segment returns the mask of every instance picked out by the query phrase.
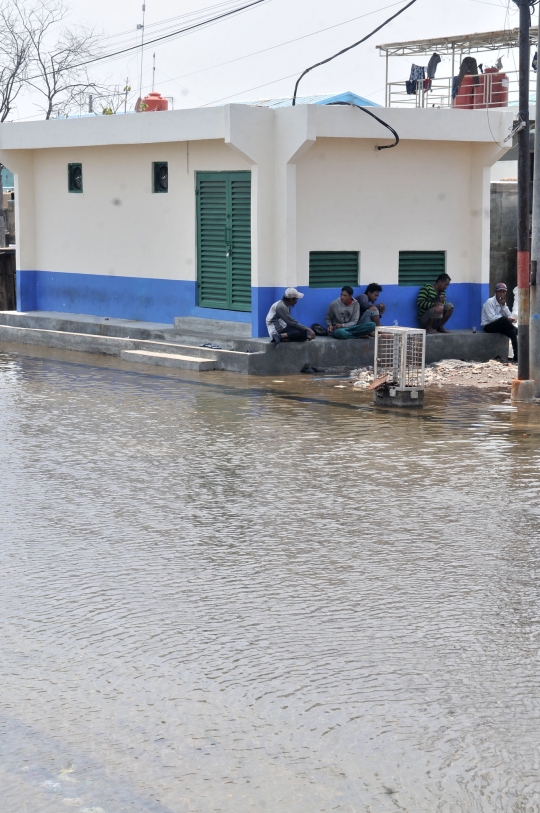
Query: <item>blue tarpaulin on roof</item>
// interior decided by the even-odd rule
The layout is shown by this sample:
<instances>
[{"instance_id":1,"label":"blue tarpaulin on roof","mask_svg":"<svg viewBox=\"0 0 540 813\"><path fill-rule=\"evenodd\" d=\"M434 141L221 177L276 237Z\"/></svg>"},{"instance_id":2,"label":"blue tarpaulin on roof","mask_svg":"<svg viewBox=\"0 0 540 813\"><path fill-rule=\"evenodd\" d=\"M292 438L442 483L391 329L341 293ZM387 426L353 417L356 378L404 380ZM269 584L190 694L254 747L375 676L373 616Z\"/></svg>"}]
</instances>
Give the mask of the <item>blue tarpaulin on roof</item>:
<instances>
[{"instance_id":1,"label":"blue tarpaulin on roof","mask_svg":"<svg viewBox=\"0 0 540 813\"><path fill-rule=\"evenodd\" d=\"M351 92L345 92L337 94L324 94L309 96L297 97L296 104L301 105L309 104L322 105L329 104L333 102L348 102L362 106L370 106L379 107L380 105L372 101ZM233 102L243 104L254 106L261 106L274 108L287 107L292 105L292 97L287 98L265 99L261 100Z\"/></svg>"}]
</instances>

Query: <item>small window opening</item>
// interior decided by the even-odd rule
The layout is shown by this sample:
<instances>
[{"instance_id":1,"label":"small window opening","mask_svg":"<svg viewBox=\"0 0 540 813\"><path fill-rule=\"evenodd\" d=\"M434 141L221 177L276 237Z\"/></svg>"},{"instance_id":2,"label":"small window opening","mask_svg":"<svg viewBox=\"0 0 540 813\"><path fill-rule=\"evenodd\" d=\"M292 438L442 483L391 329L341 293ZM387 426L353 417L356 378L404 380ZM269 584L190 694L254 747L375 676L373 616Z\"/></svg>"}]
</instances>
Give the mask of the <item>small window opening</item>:
<instances>
[{"instance_id":1,"label":"small window opening","mask_svg":"<svg viewBox=\"0 0 540 813\"><path fill-rule=\"evenodd\" d=\"M168 193L168 162L153 162L153 193Z\"/></svg>"},{"instance_id":2,"label":"small window opening","mask_svg":"<svg viewBox=\"0 0 540 813\"><path fill-rule=\"evenodd\" d=\"M83 184L82 163L70 163L68 166L68 191L72 193L83 193Z\"/></svg>"}]
</instances>

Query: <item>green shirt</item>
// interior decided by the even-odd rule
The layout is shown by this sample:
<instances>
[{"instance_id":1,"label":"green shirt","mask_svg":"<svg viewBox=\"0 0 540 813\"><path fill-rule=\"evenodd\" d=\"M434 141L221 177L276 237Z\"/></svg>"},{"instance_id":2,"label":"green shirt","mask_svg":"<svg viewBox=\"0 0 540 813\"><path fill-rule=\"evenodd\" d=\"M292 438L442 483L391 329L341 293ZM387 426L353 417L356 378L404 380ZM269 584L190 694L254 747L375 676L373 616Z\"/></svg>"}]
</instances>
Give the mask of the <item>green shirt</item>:
<instances>
[{"instance_id":1,"label":"green shirt","mask_svg":"<svg viewBox=\"0 0 540 813\"><path fill-rule=\"evenodd\" d=\"M417 315L419 319L422 317L425 312L435 305L436 301L441 297L444 302L445 298L445 292L437 292L433 285L428 283L421 288L418 295L417 304Z\"/></svg>"}]
</instances>

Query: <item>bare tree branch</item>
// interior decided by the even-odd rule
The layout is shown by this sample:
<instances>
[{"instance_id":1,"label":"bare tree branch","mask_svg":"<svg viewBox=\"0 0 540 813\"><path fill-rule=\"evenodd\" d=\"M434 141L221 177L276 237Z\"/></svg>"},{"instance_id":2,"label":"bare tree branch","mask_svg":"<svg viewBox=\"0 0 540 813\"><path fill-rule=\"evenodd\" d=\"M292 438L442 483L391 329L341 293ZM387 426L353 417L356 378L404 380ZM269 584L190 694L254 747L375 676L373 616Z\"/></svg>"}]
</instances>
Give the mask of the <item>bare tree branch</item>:
<instances>
[{"instance_id":1,"label":"bare tree branch","mask_svg":"<svg viewBox=\"0 0 540 813\"><path fill-rule=\"evenodd\" d=\"M35 0L29 8L24 0L10 0L16 10L30 46L26 84L44 97L43 103L39 106L45 114L45 119L65 115L80 98L80 94L94 89L97 85L89 79L86 68L80 63L95 56L100 52L99 38L95 31L81 26L73 28L59 27L68 12L63 0Z\"/></svg>"},{"instance_id":2,"label":"bare tree branch","mask_svg":"<svg viewBox=\"0 0 540 813\"><path fill-rule=\"evenodd\" d=\"M9 115L26 78L29 60L31 44L24 25L17 10L12 2L4 0L0 5L0 122L4 122Z\"/></svg>"}]
</instances>

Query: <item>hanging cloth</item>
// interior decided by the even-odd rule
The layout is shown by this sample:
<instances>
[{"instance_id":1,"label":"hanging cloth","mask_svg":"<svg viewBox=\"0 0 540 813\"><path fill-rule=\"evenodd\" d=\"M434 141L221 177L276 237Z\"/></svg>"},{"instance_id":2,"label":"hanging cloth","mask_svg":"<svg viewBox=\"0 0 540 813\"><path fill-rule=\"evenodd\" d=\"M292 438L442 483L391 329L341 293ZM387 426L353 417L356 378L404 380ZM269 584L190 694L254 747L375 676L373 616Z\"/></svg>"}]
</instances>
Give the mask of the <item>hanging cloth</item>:
<instances>
[{"instance_id":1,"label":"hanging cloth","mask_svg":"<svg viewBox=\"0 0 540 813\"><path fill-rule=\"evenodd\" d=\"M431 57L428 63L427 68L427 78L432 80L435 76L438 64L441 62L441 57L435 52Z\"/></svg>"},{"instance_id":2,"label":"hanging cloth","mask_svg":"<svg viewBox=\"0 0 540 813\"><path fill-rule=\"evenodd\" d=\"M419 81L425 79L425 68L414 64L412 64L411 69L410 78L409 76L409 81Z\"/></svg>"},{"instance_id":3,"label":"hanging cloth","mask_svg":"<svg viewBox=\"0 0 540 813\"><path fill-rule=\"evenodd\" d=\"M537 62L538 54L536 51L532 61L532 68L536 73L537 69Z\"/></svg>"},{"instance_id":4,"label":"hanging cloth","mask_svg":"<svg viewBox=\"0 0 540 813\"><path fill-rule=\"evenodd\" d=\"M411 67L410 77L406 84L406 90L407 94L412 95L416 94L418 87L418 83L423 82L425 75L425 67L419 66L413 64Z\"/></svg>"},{"instance_id":5,"label":"hanging cloth","mask_svg":"<svg viewBox=\"0 0 540 813\"><path fill-rule=\"evenodd\" d=\"M478 69L476 60L472 57L469 56L464 58L461 64L459 73L457 79L457 89L459 92L464 76L467 75L473 75L474 84L479 85Z\"/></svg>"}]
</instances>

